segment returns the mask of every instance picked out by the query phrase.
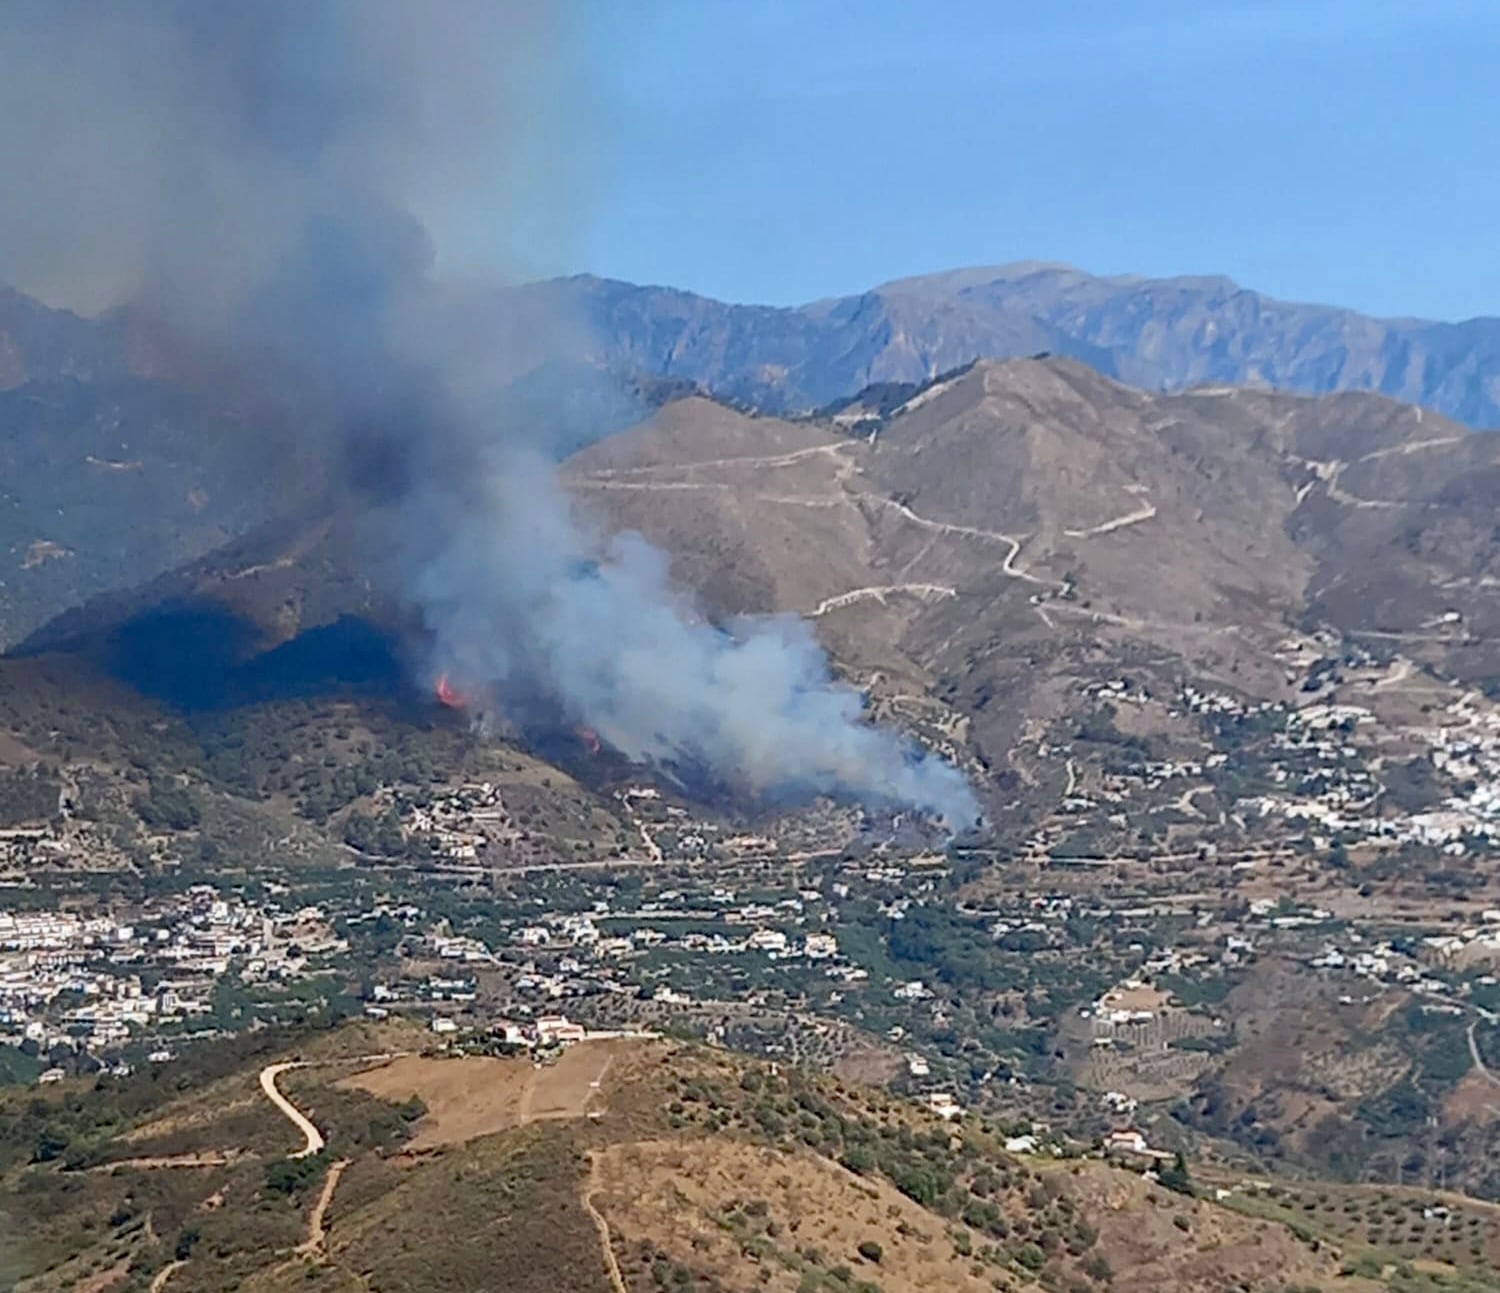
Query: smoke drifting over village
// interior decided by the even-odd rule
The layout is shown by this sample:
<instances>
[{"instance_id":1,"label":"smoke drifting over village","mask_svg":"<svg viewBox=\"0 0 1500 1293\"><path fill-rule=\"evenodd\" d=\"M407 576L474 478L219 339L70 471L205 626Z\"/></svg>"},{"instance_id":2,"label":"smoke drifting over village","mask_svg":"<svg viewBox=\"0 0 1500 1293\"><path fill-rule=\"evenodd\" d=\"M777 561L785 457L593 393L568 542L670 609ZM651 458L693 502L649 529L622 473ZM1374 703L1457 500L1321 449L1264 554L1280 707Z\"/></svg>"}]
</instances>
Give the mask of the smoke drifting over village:
<instances>
[{"instance_id":1,"label":"smoke drifting over village","mask_svg":"<svg viewBox=\"0 0 1500 1293\"><path fill-rule=\"evenodd\" d=\"M571 326L565 319L495 321L485 337L459 336L452 305L473 295L471 267L482 256L494 282L548 261L534 241L567 226L577 180L562 171L570 115L566 7L487 0L429 8L394 0L54 4L17 0L0 13L0 35L10 56L0 93L0 166L29 179L0 204L0 280L78 310L132 304L199 346L315 390L336 429L324 450L363 507L372 565L423 618L432 637L432 666L500 697L535 690L630 757L703 764L725 782L758 792L831 794L917 807L960 828L979 812L960 772L862 720L859 693L834 681L810 628L782 617L711 625L670 585L663 557L633 535L609 539L579 524L558 485L545 443L511 428L493 393L517 363L490 339L513 336L534 350Z\"/></svg>"}]
</instances>

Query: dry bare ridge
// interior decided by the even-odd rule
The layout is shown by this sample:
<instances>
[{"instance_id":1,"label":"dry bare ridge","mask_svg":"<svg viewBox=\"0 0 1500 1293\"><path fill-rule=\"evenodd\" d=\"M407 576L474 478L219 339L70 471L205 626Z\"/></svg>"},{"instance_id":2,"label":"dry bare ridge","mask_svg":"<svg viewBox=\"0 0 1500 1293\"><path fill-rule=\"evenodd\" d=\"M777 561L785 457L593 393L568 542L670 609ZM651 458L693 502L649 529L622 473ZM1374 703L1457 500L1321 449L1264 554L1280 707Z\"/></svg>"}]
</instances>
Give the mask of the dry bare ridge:
<instances>
[{"instance_id":1,"label":"dry bare ridge","mask_svg":"<svg viewBox=\"0 0 1500 1293\"><path fill-rule=\"evenodd\" d=\"M696 396L666 407L652 421L577 454L565 467L569 486L614 527L637 529L673 555L675 573L718 611L794 612L812 618L843 666L904 696L932 699L933 679L948 680L947 710L969 716L980 747L998 755L1050 686L1066 684L1080 651L1177 657L1181 674L1267 698L1293 699L1276 652L1289 630L1311 620L1356 638L1397 643L1419 664L1474 678L1500 671L1500 546L1487 501L1500 494L1500 437L1468 432L1432 413L1371 396L1302 397L1225 387L1164 396L1127 388L1069 360L982 362L918 393L857 439L822 424L740 415ZM1465 612L1461 629L1442 617L1458 597ZM1001 700L974 714L979 696Z\"/></svg>"}]
</instances>

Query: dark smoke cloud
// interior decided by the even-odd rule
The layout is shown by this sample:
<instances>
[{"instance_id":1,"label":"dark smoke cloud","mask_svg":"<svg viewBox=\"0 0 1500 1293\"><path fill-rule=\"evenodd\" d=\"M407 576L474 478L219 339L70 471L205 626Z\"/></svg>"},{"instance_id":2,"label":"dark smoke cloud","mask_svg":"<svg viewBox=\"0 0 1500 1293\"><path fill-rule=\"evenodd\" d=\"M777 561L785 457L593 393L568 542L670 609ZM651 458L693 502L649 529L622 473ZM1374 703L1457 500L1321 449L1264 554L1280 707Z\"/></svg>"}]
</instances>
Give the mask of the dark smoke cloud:
<instances>
[{"instance_id":1,"label":"dark smoke cloud","mask_svg":"<svg viewBox=\"0 0 1500 1293\"><path fill-rule=\"evenodd\" d=\"M498 392L508 378L567 346L570 322L535 308L536 294L487 292L494 282L549 264L583 186L571 162L577 79L569 67L574 10L556 1L450 0L9 0L0 10L0 163L11 191L0 204L0 277L53 303L89 310L128 301L200 345L314 389L339 430L327 449L363 501L373 563L426 618L437 666L502 695L535 690L632 757L703 763L728 782L765 791L823 792L922 808L960 826L978 812L962 775L893 734L863 723L859 694L834 682L808 627L780 617L710 625L669 584L663 558L635 536L607 539L576 522L535 433L509 425Z\"/></svg>"}]
</instances>

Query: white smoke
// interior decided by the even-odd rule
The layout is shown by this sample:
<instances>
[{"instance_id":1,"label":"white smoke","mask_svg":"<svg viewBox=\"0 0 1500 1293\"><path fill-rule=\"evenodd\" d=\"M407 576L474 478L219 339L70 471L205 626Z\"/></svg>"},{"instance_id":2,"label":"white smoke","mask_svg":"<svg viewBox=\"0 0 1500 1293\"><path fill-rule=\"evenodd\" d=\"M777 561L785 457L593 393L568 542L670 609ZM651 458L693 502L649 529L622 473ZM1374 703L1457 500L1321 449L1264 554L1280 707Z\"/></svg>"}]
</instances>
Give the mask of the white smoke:
<instances>
[{"instance_id":1,"label":"white smoke","mask_svg":"<svg viewBox=\"0 0 1500 1293\"><path fill-rule=\"evenodd\" d=\"M572 716L632 758L704 764L730 783L768 794L822 793L918 807L957 829L972 825L979 813L967 783L956 769L890 732L864 723L862 696L831 677L827 659L807 623L791 616L743 617L721 627L705 621L670 583L664 556L634 533L603 540L576 524L551 472L536 460L506 455L485 465L479 496L447 513L454 519L444 541L411 581L412 591L434 634L438 665L461 682L506 687L541 679ZM446 512L442 499L425 498L422 505L429 518Z\"/></svg>"},{"instance_id":2,"label":"white smoke","mask_svg":"<svg viewBox=\"0 0 1500 1293\"><path fill-rule=\"evenodd\" d=\"M632 758L703 763L724 782L767 793L824 793L923 809L957 828L973 823L978 810L962 775L897 735L865 723L859 693L836 682L808 626L785 617L709 625L670 584L662 557L634 535L608 539L577 524L538 445L507 427L494 373L533 364L569 323L520 311L524 294L476 294L436 275L484 244L497 274L540 259L533 242L567 226L577 184L567 176L568 128L580 96L567 77L567 32L577 12L553 0L453 0L418 5L407 0L12 0L0 9L0 45L11 55L0 83L0 167L15 180L0 207L0 276L64 305L136 304L200 345L296 376L341 429L326 449L367 503L373 567L398 576L397 591L422 611L440 659L460 679L515 694L533 687ZM487 321L484 337L456 322Z\"/></svg>"}]
</instances>

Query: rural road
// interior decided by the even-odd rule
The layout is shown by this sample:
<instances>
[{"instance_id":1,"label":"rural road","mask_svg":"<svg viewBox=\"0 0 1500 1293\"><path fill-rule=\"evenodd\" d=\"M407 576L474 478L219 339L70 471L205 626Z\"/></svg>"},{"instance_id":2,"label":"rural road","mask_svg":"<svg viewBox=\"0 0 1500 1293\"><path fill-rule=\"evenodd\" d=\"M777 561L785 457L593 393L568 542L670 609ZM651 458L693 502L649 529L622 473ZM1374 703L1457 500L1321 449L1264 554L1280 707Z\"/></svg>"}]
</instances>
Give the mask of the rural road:
<instances>
[{"instance_id":1,"label":"rural road","mask_svg":"<svg viewBox=\"0 0 1500 1293\"><path fill-rule=\"evenodd\" d=\"M297 1250L299 1255L313 1256L322 1250L326 1240L325 1220L327 1211L344 1170L349 1166L349 1160L341 1159L331 1164L324 1180L320 1194L308 1218L306 1238Z\"/></svg>"},{"instance_id":2,"label":"rural road","mask_svg":"<svg viewBox=\"0 0 1500 1293\"><path fill-rule=\"evenodd\" d=\"M326 1146L325 1138L316 1125L281 1092L276 1080L283 1072L320 1063L387 1061L407 1052L386 1052L331 1061L283 1061L268 1065L259 1072L259 1084L264 1094L304 1137L304 1147L287 1155L291 1159L300 1159L322 1152ZM294 1252L297 1257L312 1257L322 1253L326 1239L325 1215L349 1160L340 1160L330 1165L317 1200L308 1218L306 1237ZM203 1154L169 1158L132 1160L135 1165L170 1166L217 1166L233 1161L233 1155ZM174 1274L187 1263L178 1258L165 1266L156 1274L149 1287L149 1293L162 1293Z\"/></svg>"},{"instance_id":3,"label":"rural road","mask_svg":"<svg viewBox=\"0 0 1500 1293\"><path fill-rule=\"evenodd\" d=\"M891 594L907 594L921 598L932 597L942 598L956 596L958 591L950 586L928 583L898 583L858 588L826 598L810 611L804 613L810 618L818 618L834 610L852 605L863 600L872 599L884 604Z\"/></svg>"},{"instance_id":4,"label":"rural road","mask_svg":"<svg viewBox=\"0 0 1500 1293\"><path fill-rule=\"evenodd\" d=\"M1475 1070L1495 1086L1500 1086L1500 1077L1491 1071L1486 1064L1479 1049L1476 1038L1476 1030L1479 1019L1470 1022L1466 1031L1468 1045Z\"/></svg>"},{"instance_id":5,"label":"rural road","mask_svg":"<svg viewBox=\"0 0 1500 1293\"><path fill-rule=\"evenodd\" d=\"M1128 513L1091 527L1075 529L1064 529L1064 535L1075 538L1084 538L1104 535L1154 518L1157 513L1156 507L1148 502Z\"/></svg>"},{"instance_id":6,"label":"rural road","mask_svg":"<svg viewBox=\"0 0 1500 1293\"><path fill-rule=\"evenodd\" d=\"M177 1259L164 1266L153 1278L149 1287L149 1293L162 1293L171 1278L185 1263L183 1259Z\"/></svg>"},{"instance_id":7,"label":"rural road","mask_svg":"<svg viewBox=\"0 0 1500 1293\"><path fill-rule=\"evenodd\" d=\"M326 1146L325 1138L312 1121L292 1104L276 1085L276 1079L283 1073L293 1069L326 1065L378 1063L404 1057L411 1053L406 1051L389 1051L371 1054L305 1061L282 1061L267 1066L259 1073L259 1083L264 1094L297 1128L305 1138L304 1148L289 1155L290 1158L303 1158L322 1151Z\"/></svg>"},{"instance_id":8,"label":"rural road","mask_svg":"<svg viewBox=\"0 0 1500 1293\"><path fill-rule=\"evenodd\" d=\"M276 1080L283 1072L304 1066L301 1062L289 1061L272 1064L261 1070L259 1077L260 1085L265 1095L297 1128L305 1138L304 1148L289 1155L293 1159L306 1157L322 1152L326 1143L323 1135L310 1119L293 1105L277 1087Z\"/></svg>"},{"instance_id":9,"label":"rural road","mask_svg":"<svg viewBox=\"0 0 1500 1293\"><path fill-rule=\"evenodd\" d=\"M583 1203L593 1222L598 1233L603 1254L613 1293L628 1293L618 1262L614 1254L607 1221L594 1204L593 1197L598 1185L598 1159L590 1155L589 1179L584 1188Z\"/></svg>"}]
</instances>

